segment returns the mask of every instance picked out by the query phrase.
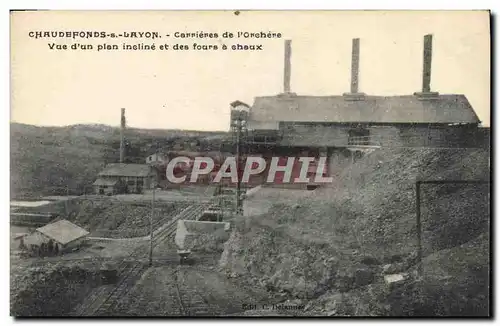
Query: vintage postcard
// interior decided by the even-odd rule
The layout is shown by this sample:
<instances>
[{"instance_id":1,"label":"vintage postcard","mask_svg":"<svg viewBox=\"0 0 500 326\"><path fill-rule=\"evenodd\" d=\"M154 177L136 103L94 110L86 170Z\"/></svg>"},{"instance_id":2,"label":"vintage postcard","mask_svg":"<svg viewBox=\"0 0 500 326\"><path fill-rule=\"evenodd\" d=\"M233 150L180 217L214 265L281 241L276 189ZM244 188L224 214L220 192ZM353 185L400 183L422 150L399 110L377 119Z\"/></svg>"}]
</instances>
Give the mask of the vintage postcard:
<instances>
[{"instance_id":1,"label":"vintage postcard","mask_svg":"<svg viewBox=\"0 0 500 326\"><path fill-rule=\"evenodd\" d=\"M490 12L482 11L40 11L11 11L10 232L10 310L13 317L270 317L490 317L490 176Z\"/></svg>"}]
</instances>

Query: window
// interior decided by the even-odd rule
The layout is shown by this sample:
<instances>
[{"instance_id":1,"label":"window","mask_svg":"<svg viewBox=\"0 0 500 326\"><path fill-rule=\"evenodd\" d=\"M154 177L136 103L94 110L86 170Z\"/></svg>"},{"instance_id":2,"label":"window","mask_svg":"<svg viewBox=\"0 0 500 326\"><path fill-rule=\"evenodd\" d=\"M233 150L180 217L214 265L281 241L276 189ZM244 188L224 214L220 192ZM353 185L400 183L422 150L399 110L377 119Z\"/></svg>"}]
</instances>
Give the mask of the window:
<instances>
[{"instance_id":1,"label":"window","mask_svg":"<svg viewBox=\"0 0 500 326\"><path fill-rule=\"evenodd\" d=\"M129 185L135 185L135 180L131 179L133 180L128 180L127 183Z\"/></svg>"},{"instance_id":2,"label":"window","mask_svg":"<svg viewBox=\"0 0 500 326\"><path fill-rule=\"evenodd\" d=\"M353 129L349 130L348 135L348 145L370 145L371 143L370 138L370 134L368 129L360 128L355 128L357 129Z\"/></svg>"},{"instance_id":3,"label":"window","mask_svg":"<svg viewBox=\"0 0 500 326\"><path fill-rule=\"evenodd\" d=\"M143 186L144 181L142 180L144 179L138 179L137 182L138 187L139 186Z\"/></svg>"}]
</instances>

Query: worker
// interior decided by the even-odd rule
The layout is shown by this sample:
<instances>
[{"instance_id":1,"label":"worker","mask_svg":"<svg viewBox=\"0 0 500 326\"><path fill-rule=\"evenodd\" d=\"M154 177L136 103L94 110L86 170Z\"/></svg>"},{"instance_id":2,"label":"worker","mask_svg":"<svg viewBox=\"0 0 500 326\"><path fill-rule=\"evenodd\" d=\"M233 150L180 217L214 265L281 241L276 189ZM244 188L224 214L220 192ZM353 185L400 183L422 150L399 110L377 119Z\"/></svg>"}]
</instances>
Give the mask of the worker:
<instances>
[{"instance_id":1,"label":"worker","mask_svg":"<svg viewBox=\"0 0 500 326\"><path fill-rule=\"evenodd\" d=\"M48 251L49 255L52 255L53 254L54 246L54 242L51 238L48 243Z\"/></svg>"},{"instance_id":2,"label":"worker","mask_svg":"<svg viewBox=\"0 0 500 326\"><path fill-rule=\"evenodd\" d=\"M40 254L44 256L45 256L45 255L47 251L47 245L46 243L42 243L40 249Z\"/></svg>"},{"instance_id":3,"label":"worker","mask_svg":"<svg viewBox=\"0 0 500 326\"><path fill-rule=\"evenodd\" d=\"M57 255L59 254L59 248L58 243L55 243L54 250L54 254Z\"/></svg>"}]
</instances>

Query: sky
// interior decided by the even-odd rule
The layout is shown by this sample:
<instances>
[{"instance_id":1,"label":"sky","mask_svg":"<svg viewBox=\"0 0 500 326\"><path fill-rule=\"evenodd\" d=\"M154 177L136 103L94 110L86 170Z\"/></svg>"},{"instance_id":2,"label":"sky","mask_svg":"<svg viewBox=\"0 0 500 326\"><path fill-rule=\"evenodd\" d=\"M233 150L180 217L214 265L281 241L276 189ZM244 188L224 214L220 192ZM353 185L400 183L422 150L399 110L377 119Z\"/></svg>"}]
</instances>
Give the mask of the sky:
<instances>
[{"instance_id":1,"label":"sky","mask_svg":"<svg viewBox=\"0 0 500 326\"><path fill-rule=\"evenodd\" d=\"M274 95L283 92L284 39L292 39L291 76L291 90L300 95L339 95L350 90L351 38L360 38L359 90L369 95L406 95L421 90L423 35L433 34L433 52L431 88L443 94L465 94L485 127L490 125L490 53L489 16L487 11L358 11L263 11L241 12L238 16L231 11L93 11L11 12L11 121L36 125L64 126L73 124L96 123L117 126L120 122L120 108L126 108L127 124L132 127L158 129L229 130L230 103L238 99L251 105L255 96ZM142 43L158 47L163 44L213 44L217 45L262 44L262 51L200 51L186 50L126 51L122 50L96 51L97 46L117 44L120 48L124 42L132 45ZM158 31L162 39L111 39L31 38L29 33L38 31L103 31L107 33ZM222 38L223 31L236 32L280 32L283 38L265 39ZM218 39L182 39L173 37L175 32L211 32L220 34ZM70 46L75 43L94 45L94 50L55 50L48 47L49 42Z\"/></svg>"}]
</instances>

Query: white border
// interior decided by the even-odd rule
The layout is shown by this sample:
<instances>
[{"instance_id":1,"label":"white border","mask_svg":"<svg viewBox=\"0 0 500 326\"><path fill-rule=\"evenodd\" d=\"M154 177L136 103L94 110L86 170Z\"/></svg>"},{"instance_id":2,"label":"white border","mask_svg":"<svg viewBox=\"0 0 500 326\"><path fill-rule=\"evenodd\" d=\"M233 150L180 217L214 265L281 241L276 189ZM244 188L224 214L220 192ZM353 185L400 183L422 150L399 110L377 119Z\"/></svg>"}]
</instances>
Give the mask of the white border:
<instances>
[{"instance_id":1,"label":"white border","mask_svg":"<svg viewBox=\"0 0 500 326\"><path fill-rule=\"evenodd\" d=\"M349 9L390 10L438 10L443 9L452 10L491 9L493 13L499 13L499 0L452 1L426 0L417 0L404 2L399 0L357 1L314 0L302 1L284 1L280 4L266 0L240 1L218 1L212 4L202 0L194 1L141 1L119 0L112 1L96 0L55 1L39 0L23 1L3 0L0 5L2 9L0 30L2 37L4 60L1 66L2 94L2 119L5 123L4 128L0 129L1 135L0 143L3 154L1 174L2 193L1 202L6 214L9 208L8 195L8 187L10 183L8 154L10 139L8 123L10 119L9 108L9 72L10 66L9 59L9 9L63 9L112 10L149 10L186 9L191 10L242 9L271 9L275 10L282 9L330 9L345 10ZM9 277L8 260L9 234L8 227L0 228L3 236L1 238L4 242L2 253L3 268L0 269L2 285L1 319L1 325L6 325L14 322L9 315ZM288 321L269 320L263 321L251 320L263 325L270 324L280 324L285 325ZM353 323L358 324L366 321L355 320L351 322L344 320L328 320L336 324ZM301 324L314 322L316 320L298 320ZM500 196L497 192L493 201L500 203ZM107 320L91 322L95 325L104 324ZM494 30L494 35L498 37L498 21ZM498 116L496 114L491 126L496 125ZM8 215L3 214L4 223L8 223ZM22 323L26 325L35 324L35 320ZM495 235L498 234L499 221L495 227ZM177 323L177 320L167 320L168 323ZM143 324L139 321L134 321L129 324ZM426 324L432 324L438 322L422 321ZM498 83L493 93L498 94ZM90 324L91 319L80 324ZM49 324L54 321L45 321L44 324ZM405 320L393 320L398 323ZM60 320L65 323L71 320ZM498 303L498 298L493 302ZM496 103L496 95L493 102ZM234 319L228 322L236 322ZM381 322L386 323L387 319Z\"/></svg>"}]
</instances>

